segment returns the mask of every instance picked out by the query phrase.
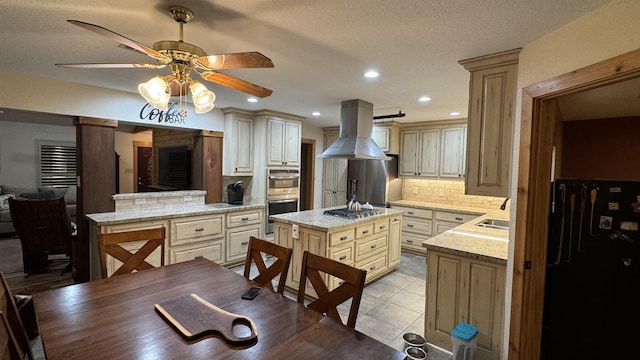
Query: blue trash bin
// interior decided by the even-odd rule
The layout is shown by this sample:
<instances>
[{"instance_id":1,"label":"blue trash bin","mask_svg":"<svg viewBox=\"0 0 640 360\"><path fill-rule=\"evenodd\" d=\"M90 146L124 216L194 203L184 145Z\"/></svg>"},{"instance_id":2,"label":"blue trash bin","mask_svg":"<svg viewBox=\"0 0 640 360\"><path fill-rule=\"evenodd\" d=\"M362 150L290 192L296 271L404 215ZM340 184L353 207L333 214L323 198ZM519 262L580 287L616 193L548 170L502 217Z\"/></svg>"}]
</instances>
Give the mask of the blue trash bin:
<instances>
[{"instance_id":1,"label":"blue trash bin","mask_svg":"<svg viewBox=\"0 0 640 360\"><path fill-rule=\"evenodd\" d=\"M453 346L453 360L474 360L477 343L477 336L478 330L475 326L461 321L452 332L451 335Z\"/></svg>"}]
</instances>

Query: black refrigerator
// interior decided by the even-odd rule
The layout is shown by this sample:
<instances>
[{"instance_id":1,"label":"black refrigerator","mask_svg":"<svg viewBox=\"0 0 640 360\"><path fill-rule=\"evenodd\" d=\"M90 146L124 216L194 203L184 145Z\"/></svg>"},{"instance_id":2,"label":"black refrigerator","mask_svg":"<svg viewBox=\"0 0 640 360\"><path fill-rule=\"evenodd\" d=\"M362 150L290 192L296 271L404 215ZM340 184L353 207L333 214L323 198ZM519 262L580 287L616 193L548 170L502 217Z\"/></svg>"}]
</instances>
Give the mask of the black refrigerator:
<instances>
[{"instance_id":1,"label":"black refrigerator","mask_svg":"<svg viewBox=\"0 0 640 360\"><path fill-rule=\"evenodd\" d=\"M542 342L542 360L564 359L640 359L640 348L637 343L640 339L640 279L640 182L630 181L575 179L557 179L554 184L550 203L549 234L547 252Z\"/></svg>"}]
</instances>

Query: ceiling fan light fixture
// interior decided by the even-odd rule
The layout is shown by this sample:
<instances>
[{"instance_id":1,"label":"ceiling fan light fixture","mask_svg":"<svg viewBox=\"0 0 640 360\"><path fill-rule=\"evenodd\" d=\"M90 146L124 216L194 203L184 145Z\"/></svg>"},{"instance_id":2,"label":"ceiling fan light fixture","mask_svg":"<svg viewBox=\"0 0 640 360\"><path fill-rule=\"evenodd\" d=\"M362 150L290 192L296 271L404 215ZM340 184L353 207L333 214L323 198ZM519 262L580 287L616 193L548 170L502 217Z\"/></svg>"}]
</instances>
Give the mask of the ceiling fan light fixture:
<instances>
[{"instance_id":1,"label":"ceiling fan light fixture","mask_svg":"<svg viewBox=\"0 0 640 360\"><path fill-rule=\"evenodd\" d=\"M189 88L192 94L192 98L195 108L197 114L201 114L210 111L214 106L214 102L216 97L214 93L206 88L204 85L196 81L193 81Z\"/></svg>"},{"instance_id":2,"label":"ceiling fan light fixture","mask_svg":"<svg viewBox=\"0 0 640 360\"><path fill-rule=\"evenodd\" d=\"M138 86L138 90L141 95L151 105L160 110L165 111L168 109L168 103L171 95L169 89L167 82L161 77L157 76L144 83L140 83Z\"/></svg>"}]
</instances>

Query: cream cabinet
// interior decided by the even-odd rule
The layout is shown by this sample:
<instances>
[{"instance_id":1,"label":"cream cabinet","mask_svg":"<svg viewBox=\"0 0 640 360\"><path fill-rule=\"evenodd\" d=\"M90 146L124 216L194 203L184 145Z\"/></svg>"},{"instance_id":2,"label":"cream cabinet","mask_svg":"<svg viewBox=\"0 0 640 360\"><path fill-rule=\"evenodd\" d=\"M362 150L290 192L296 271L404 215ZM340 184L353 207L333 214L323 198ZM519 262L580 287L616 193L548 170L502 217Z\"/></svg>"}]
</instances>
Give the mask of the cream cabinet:
<instances>
[{"instance_id":1,"label":"cream cabinet","mask_svg":"<svg viewBox=\"0 0 640 360\"><path fill-rule=\"evenodd\" d=\"M333 158L323 159L323 175L322 186L323 201L322 205L324 208L345 205L347 202L347 159ZM324 149L330 146L339 137L338 128L330 130L325 130L324 135Z\"/></svg>"},{"instance_id":2,"label":"cream cabinet","mask_svg":"<svg viewBox=\"0 0 640 360\"><path fill-rule=\"evenodd\" d=\"M434 221L433 221L435 230L434 235L437 235L449 230L480 216L484 214L480 213L466 213L454 211L449 211L437 210L435 212Z\"/></svg>"},{"instance_id":3,"label":"cream cabinet","mask_svg":"<svg viewBox=\"0 0 640 360\"><path fill-rule=\"evenodd\" d=\"M448 178L459 178L464 177L466 124L459 121L443 122L432 125L422 125L405 129L400 133L401 147L399 158L399 175L405 177Z\"/></svg>"},{"instance_id":4,"label":"cream cabinet","mask_svg":"<svg viewBox=\"0 0 640 360\"><path fill-rule=\"evenodd\" d=\"M399 154L400 147L399 144L399 125L394 122L390 122L392 123L376 124L373 125L371 137L381 150L386 153L391 154Z\"/></svg>"},{"instance_id":5,"label":"cream cabinet","mask_svg":"<svg viewBox=\"0 0 640 360\"><path fill-rule=\"evenodd\" d=\"M274 235L276 243L294 249L286 284L289 289L295 292L299 288L302 259L305 250L321 256L325 256L356 267L366 270L367 274L365 282L368 283L386 274L400 263L400 236L402 216L397 215L378 218L346 228L322 231L298 223L299 234L298 238L293 238L292 225L287 223L283 223L276 220L274 228ZM324 279L330 291L339 285L339 280L328 276ZM307 285L306 292L308 296L315 297L313 290Z\"/></svg>"},{"instance_id":6,"label":"cream cabinet","mask_svg":"<svg viewBox=\"0 0 640 360\"><path fill-rule=\"evenodd\" d=\"M509 197L510 180L512 156L512 144L515 110L517 70L520 49L512 50L465 60L459 62L464 68L470 71L470 80L467 147L466 194L477 195L503 197Z\"/></svg>"},{"instance_id":7,"label":"cream cabinet","mask_svg":"<svg viewBox=\"0 0 640 360\"><path fill-rule=\"evenodd\" d=\"M395 204L392 208L404 211L401 223L401 248L406 251L423 255L425 254L425 250L422 246L422 241L426 240L433 235L432 227L433 211L434 210L409 207L395 206Z\"/></svg>"},{"instance_id":8,"label":"cream cabinet","mask_svg":"<svg viewBox=\"0 0 640 360\"><path fill-rule=\"evenodd\" d=\"M476 360L499 360L502 338L505 287L505 265L486 261L458 256L447 253L431 250L427 250L426 306L425 311L425 337L428 342L445 349L452 351L451 332L459 322L466 322L478 327Z\"/></svg>"},{"instance_id":9,"label":"cream cabinet","mask_svg":"<svg viewBox=\"0 0 640 360\"><path fill-rule=\"evenodd\" d=\"M239 109L227 108L223 110L225 117L223 147L223 156L222 167L224 176L249 176L253 175L254 150L254 131L252 114Z\"/></svg>"},{"instance_id":10,"label":"cream cabinet","mask_svg":"<svg viewBox=\"0 0 640 360\"><path fill-rule=\"evenodd\" d=\"M302 127L300 121L286 120L273 118L269 118L267 126L267 166L286 167L299 167L301 155L301 131Z\"/></svg>"},{"instance_id":11,"label":"cream cabinet","mask_svg":"<svg viewBox=\"0 0 640 360\"><path fill-rule=\"evenodd\" d=\"M168 243L168 264L176 263L202 257L218 263L224 263L224 251L223 246L225 233L224 232L224 213L211 216L197 216L170 220L171 235Z\"/></svg>"},{"instance_id":12,"label":"cream cabinet","mask_svg":"<svg viewBox=\"0 0 640 360\"><path fill-rule=\"evenodd\" d=\"M264 221L264 212L260 209L255 209L251 210L226 213L226 241L225 264L229 265L232 264L241 263L246 257L250 237L253 236L258 238L262 238L262 232Z\"/></svg>"}]
</instances>

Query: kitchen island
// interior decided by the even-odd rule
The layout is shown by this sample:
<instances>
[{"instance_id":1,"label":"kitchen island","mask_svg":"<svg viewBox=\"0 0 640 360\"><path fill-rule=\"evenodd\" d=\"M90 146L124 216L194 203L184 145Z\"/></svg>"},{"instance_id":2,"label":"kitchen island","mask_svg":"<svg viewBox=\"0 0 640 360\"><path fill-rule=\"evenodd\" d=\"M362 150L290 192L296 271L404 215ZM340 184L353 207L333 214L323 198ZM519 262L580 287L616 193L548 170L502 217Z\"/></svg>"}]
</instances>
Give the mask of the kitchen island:
<instances>
[{"instance_id":1,"label":"kitchen island","mask_svg":"<svg viewBox=\"0 0 640 360\"><path fill-rule=\"evenodd\" d=\"M275 215L271 217L274 221L274 239L275 243L294 249L287 279L286 286L289 290L297 292L300 279L302 256L305 250L318 255L334 259L352 266L367 270L366 284L387 274L400 264L400 243L402 211L388 208L373 208L378 214L352 219L343 218L324 214L326 210L345 208L342 206L333 208L312 210ZM325 281L330 291L339 285L339 280L328 276ZM306 287L307 296L316 297L315 293L311 287Z\"/></svg>"},{"instance_id":2,"label":"kitchen island","mask_svg":"<svg viewBox=\"0 0 640 360\"><path fill-rule=\"evenodd\" d=\"M162 257L166 265L203 257L225 266L231 266L242 263L245 258L250 236L263 237L265 205L260 203L233 205L225 203L204 204L206 191L197 190L185 190L183 191L135 193L129 194L117 194L112 196L115 204L115 212L98 213L86 215L90 225L90 258L91 280L102 279L98 238L99 234L147 229L164 227L166 230L165 253L161 254L160 249L156 249L147 259L150 264L158 266ZM107 260L107 275L111 274L119 265L118 261L109 256ZM123 246L130 251L136 251L141 244L131 243Z\"/></svg>"}]
</instances>

